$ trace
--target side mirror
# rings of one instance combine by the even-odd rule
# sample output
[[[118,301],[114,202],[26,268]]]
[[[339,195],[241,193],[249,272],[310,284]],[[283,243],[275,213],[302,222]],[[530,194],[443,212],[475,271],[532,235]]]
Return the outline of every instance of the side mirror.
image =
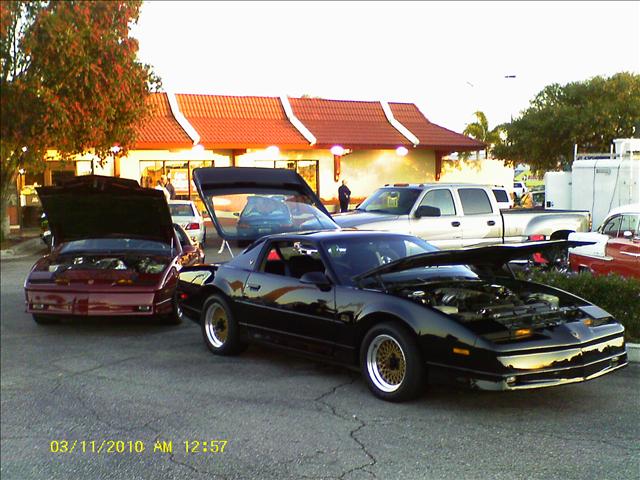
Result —
[[[421,205],[423,206],[419,206],[415,212],[415,218],[430,217],[437,217],[441,216],[441,212],[439,208],[425,205]]]
[[[314,272],[309,272],[302,275],[300,282],[304,284],[313,284],[321,290],[326,291],[331,288],[331,282],[325,274],[321,272],[316,271]]]
[[[633,237],[633,232],[627,230],[623,232],[623,238],[628,239],[634,238]]]

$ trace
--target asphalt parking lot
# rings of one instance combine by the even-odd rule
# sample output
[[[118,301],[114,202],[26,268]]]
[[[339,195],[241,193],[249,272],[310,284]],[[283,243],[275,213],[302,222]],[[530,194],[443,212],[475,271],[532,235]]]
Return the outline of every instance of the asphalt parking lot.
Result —
[[[588,383],[530,392],[486,393],[435,386],[420,400],[403,404],[389,404],[374,398],[356,373],[255,346],[237,358],[214,357],[205,349],[198,326],[188,321],[176,327],[133,319],[73,319],[54,326],[39,326],[24,312],[22,282],[35,256],[1,262],[1,473],[2,479],[171,479],[175,478],[242,479],[330,478],[349,479],[552,479],[637,479],[640,473],[640,365],[634,364],[616,373]],[[208,242],[207,261],[215,261],[218,243]]]

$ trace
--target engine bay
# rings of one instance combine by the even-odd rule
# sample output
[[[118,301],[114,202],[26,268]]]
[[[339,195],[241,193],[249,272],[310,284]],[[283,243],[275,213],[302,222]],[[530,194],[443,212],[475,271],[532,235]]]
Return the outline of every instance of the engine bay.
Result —
[[[65,273],[73,275],[73,272],[83,271],[84,272],[91,271],[95,272],[106,271],[134,274],[159,274],[163,272],[170,261],[169,257],[145,255],[128,254],[126,255],[113,256],[97,255],[79,255],[59,257],[48,266],[49,271],[58,275]]]
[[[553,294],[536,291],[533,287],[517,288],[481,280],[467,280],[463,281],[442,281],[400,288],[395,294],[440,311],[465,324],[477,333],[493,340],[501,340],[505,333],[524,332],[529,336],[537,329],[547,328],[584,318],[585,314],[580,310],[579,305],[572,304]]]

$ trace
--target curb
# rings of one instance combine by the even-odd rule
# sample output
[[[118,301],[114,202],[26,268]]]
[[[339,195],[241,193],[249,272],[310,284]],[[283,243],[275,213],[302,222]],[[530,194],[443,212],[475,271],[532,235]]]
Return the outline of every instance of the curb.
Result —
[[[640,344],[634,343],[628,343],[626,344],[628,360],[629,362],[640,363]]]
[[[0,259],[5,260],[15,259],[34,255],[43,252],[46,248],[40,237],[35,237],[24,241],[6,250],[0,250]]]

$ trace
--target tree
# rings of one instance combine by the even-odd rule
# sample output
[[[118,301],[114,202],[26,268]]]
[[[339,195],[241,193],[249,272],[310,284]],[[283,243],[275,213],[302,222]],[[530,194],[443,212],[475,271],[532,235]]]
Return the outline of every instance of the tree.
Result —
[[[488,121],[485,114],[481,111],[477,111],[473,113],[477,121],[467,124],[463,132],[464,135],[469,136],[486,144],[486,150],[485,148],[487,159],[494,145],[500,141],[499,130],[496,128],[490,131]],[[468,159],[471,153],[467,152],[460,152],[459,157],[463,159]]]
[[[573,160],[574,144],[578,145],[579,150],[591,152],[608,152],[613,139],[631,137],[640,133],[640,75],[623,72],[607,78],[599,76],[585,81],[569,83],[563,86],[553,84],[546,87],[531,100],[529,106],[518,118],[501,126],[506,134],[506,141],[498,144],[494,150],[494,155],[499,158],[527,163],[535,171],[560,170],[569,166]]]
[[[149,66],[137,61],[138,42],[129,36],[130,27],[138,20],[141,1],[50,1],[28,2],[3,0],[0,5],[0,103],[1,109],[0,138],[1,214],[4,236],[8,231],[7,207],[19,167],[41,172],[44,167],[46,149],[55,149],[63,160],[76,154],[91,152],[101,159],[109,156],[114,145],[120,146],[119,155],[124,154],[135,140],[136,126],[149,112],[145,100],[150,90],[160,87],[160,82]]]

